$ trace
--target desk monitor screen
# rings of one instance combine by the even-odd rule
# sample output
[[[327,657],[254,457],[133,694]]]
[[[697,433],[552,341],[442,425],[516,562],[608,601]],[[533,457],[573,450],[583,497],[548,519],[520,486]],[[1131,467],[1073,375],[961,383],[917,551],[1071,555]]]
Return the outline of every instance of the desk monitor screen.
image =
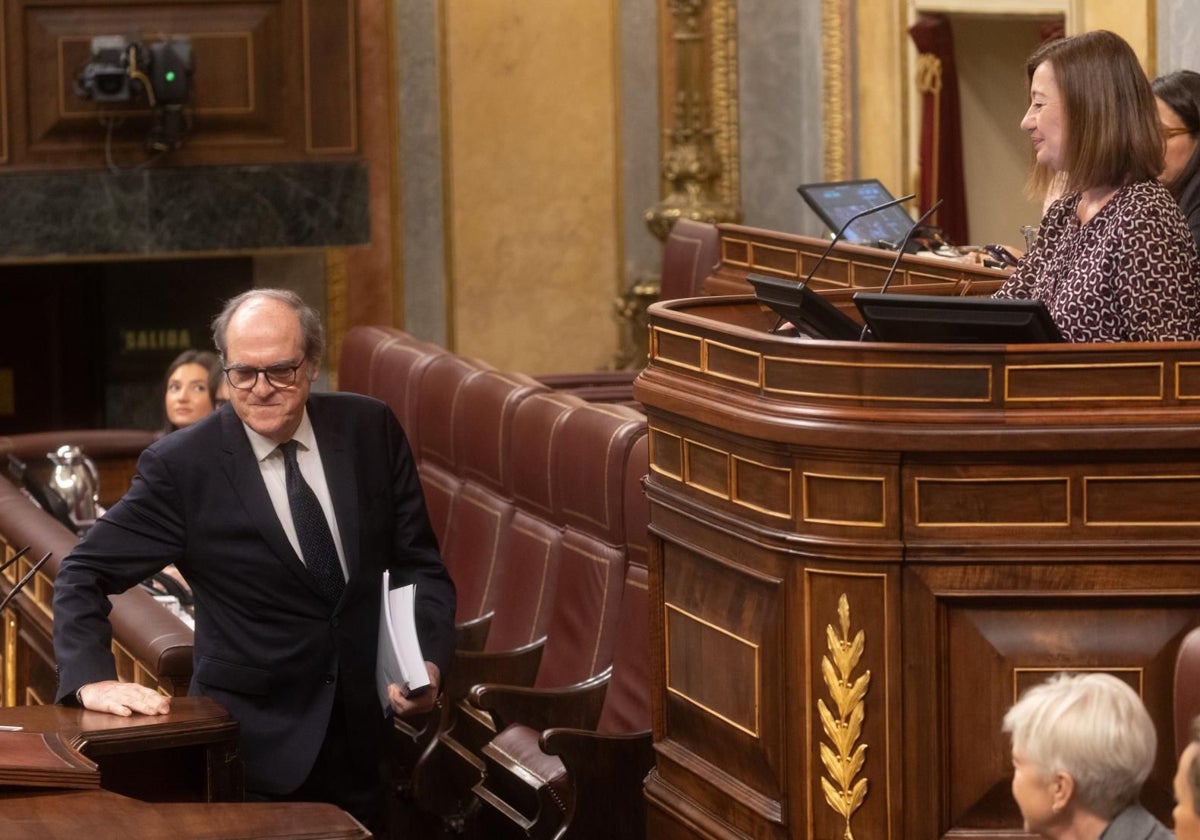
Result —
[[[800,185],[797,190],[809,206],[831,231],[838,231],[852,215],[895,199],[877,178],[860,180],[806,184]],[[895,249],[904,239],[913,223],[913,219],[899,204],[862,217],[845,231],[844,240],[856,244]]]
[[[859,340],[863,327],[805,284],[794,281],[753,274],[748,274],[746,278],[753,286],[758,300],[769,307],[783,319],[791,323],[801,335],[811,338],[839,340]]]
[[[892,342],[951,343],[990,343],[1003,344],[1059,342],[1063,340],[1046,307],[1040,300],[1019,300],[976,297],[868,293],[859,291],[853,298],[874,340]]]

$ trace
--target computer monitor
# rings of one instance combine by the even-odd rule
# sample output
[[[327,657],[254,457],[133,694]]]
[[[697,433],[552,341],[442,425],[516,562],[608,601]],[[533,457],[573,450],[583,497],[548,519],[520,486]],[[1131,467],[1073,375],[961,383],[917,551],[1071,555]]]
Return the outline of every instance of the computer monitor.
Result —
[[[808,205],[832,232],[838,230],[855,214],[895,199],[877,178],[846,181],[804,184],[796,188]],[[905,238],[914,221],[899,204],[865,216],[849,226],[844,235],[845,240],[855,244],[896,249]]]
[[[789,321],[802,336],[810,338],[840,340],[858,340],[863,330],[862,326],[804,283],[749,273],[746,278],[755,289],[756,297],[780,316],[781,320]]]
[[[870,331],[870,335],[875,341],[937,343],[989,343],[1004,344],[1061,342],[1063,339],[1044,304],[1039,300],[1024,300],[952,296],[889,294],[858,292],[852,298]]]

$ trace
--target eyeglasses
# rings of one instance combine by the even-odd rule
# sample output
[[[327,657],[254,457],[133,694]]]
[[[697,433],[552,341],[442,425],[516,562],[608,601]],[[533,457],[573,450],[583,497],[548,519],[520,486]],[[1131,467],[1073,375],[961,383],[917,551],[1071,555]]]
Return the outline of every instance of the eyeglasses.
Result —
[[[1193,133],[1186,127],[1171,127],[1160,124],[1159,130],[1163,140],[1166,141],[1175,136]]]
[[[229,383],[234,389],[250,391],[256,386],[260,374],[264,375],[271,386],[275,388],[288,388],[295,384],[297,371],[306,361],[302,359],[294,364],[284,363],[262,368],[258,368],[241,365],[235,365],[223,369]]]

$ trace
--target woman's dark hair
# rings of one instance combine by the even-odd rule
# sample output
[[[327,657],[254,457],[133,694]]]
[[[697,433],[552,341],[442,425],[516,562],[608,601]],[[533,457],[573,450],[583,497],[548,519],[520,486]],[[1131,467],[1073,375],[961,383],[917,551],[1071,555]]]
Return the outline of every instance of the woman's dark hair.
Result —
[[[1030,57],[1025,66],[1030,83],[1037,68],[1046,61],[1052,65],[1063,108],[1065,191],[1076,192],[1100,186],[1117,186],[1158,177],[1164,167],[1163,146],[1153,93],[1141,65],[1129,44],[1111,31],[1097,30],[1043,43]],[[1040,165],[1030,178],[1036,186],[1046,186],[1053,174]]]
[[[164,379],[164,388],[168,385],[173,374],[182,366],[188,364],[196,364],[206,369],[208,376],[208,391],[213,408],[218,408],[217,396],[224,374],[219,357],[214,352],[199,350],[186,350],[179,354],[168,367]],[[173,431],[177,428],[168,420],[164,418],[164,431]]]
[[[1158,77],[1152,81],[1151,86],[1154,95],[1170,108],[1179,118],[1182,124],[1193,138],[1200,140],[1200,73],[1189,70],[1181,70]],[[1184,185],[1189,183],[1200,169],[1200,143],[1198,143],[1190,158],[1176,178],[1166,185],[1177,198]]]

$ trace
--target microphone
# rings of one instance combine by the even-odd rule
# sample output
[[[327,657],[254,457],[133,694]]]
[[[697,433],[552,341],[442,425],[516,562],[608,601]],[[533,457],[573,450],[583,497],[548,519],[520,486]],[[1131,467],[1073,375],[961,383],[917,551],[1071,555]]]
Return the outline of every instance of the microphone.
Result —
[[[899,263],[904,255],[906,248],[916,231],[943,203],[943,199],[940,199],[916,220],[908,230],[900,243],[894,259],[879,289],[878,294],[882,294],[886,292],[898,268]],[[869,327],[864,325],[858,341],[863,341],[869,331]]]
[[[2,613],[14,596],[23,589],[45,562],[50,558],[52,552],[47,552],[44,556],[33,565],[29,570],[10,590],[0,602],[0,613]]]
[[[910,194],[866,209],[851,216],[839,229],[821,254],[800,285],[802,289],[812,280],[817,270],[827,257],[852,223],[864,217],[915,198],[915,194]]]
[[[796,293],[803,293],[819,268],[845,233],[852,223],[864,217],[912,199],[916,194],[910,194],[868,208],[852,215],[845,221],[835,234],[803,280],[797,284]],[[784,324],[787,319],[781,315],[769,332],[774,333]]]

